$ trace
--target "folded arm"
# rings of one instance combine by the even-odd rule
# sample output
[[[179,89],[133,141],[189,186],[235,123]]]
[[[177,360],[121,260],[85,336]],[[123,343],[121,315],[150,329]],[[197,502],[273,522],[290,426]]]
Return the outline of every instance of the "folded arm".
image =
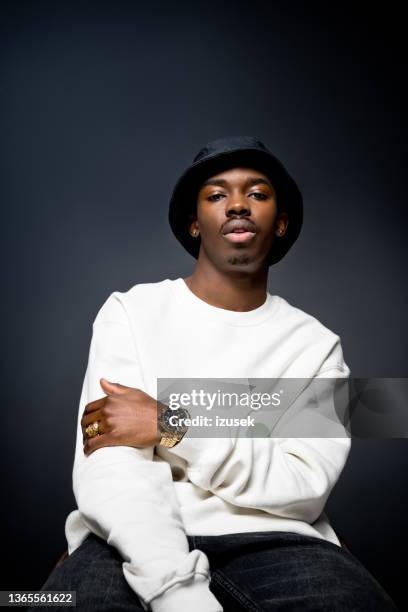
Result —
[[[88,456],[84,455],[81,419],[86,404],[104,395],[99,383],[101,376],[125,385],[144,388],[136,350],[120,296],[114,292],[101,308],[94,322],[88,364],[83,385],[78,413],[76,447],[73,474],[73,490],[82,519],[90,530],[116,548],[124,559],[123,572],[130,587],[137,593],[145,610],[172,612],[192,607],[203,612],[219,612],[223,609],[209,589],[209,560],[201,550],[194,550],[190,552],[168,463],[153,461],[153,447],[137,448],[126,446],[112,446],[99,448]]]
[[[324,397],[316,398],[316,392],[311,385],[301,393],[272,434],[279,437],[263,438],[196,438],[187,436],[170,451],[182,457],[187,461],[189,478],[194,484],[213,493],[233,505],[258,509],[278,516],[306,521],[312,523],[320,516],[330,493],[344,468],[350,449],[351,441],[342,423],[334,424],[333,414],[335,409],[328,387],[318,386]],[[350,371],[342,360],[342,352],[339,342],[315,378],[348,378]],[[318,427],[323,419],[332,419],[328,430],[337,432],[335,437],[327,437],[322,433],[320,437],[290,437],[302,434],[316,417],[320,409]]]

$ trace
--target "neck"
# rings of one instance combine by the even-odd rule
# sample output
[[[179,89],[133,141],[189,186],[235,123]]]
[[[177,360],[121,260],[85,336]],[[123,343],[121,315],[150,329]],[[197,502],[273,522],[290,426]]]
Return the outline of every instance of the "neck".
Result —
[[[211,268],[200,266],[198,261],[196,267],[192,274],[184,279],[189,289],[201,299],[213,306],[239,312],[249,311],[259,307],[264,303],[266,299],[268,270],[262,270],[256,273],[238,272],[231,273],[221,271],[215,268]]]

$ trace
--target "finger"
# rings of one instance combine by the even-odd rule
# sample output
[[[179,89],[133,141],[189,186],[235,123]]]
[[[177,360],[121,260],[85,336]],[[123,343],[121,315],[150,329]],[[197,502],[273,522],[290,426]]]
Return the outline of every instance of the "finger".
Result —
[[[97,449],[110,446],[114,446],[115,444],[112,439],[110,439],[108,434],[102,434],[104,435],[96,436],[86,440],[84,444],[84,453],[88,456],[93,453]]]
[[[91,402],[86,405],[83,414],[85,415],[100,409],[105,403],[106,399],[106,395],[105,397],[95,400]]]
[[[112,395],[116,393],[120,393],[120,391],[119,387],[120,387],[119,383],[110,382],[110,381],[105,378],[100,378],[99,383],[104,391],[109,395]]]
[[[103,420],[103,415],[100,409],[93,412],[86,414],[84,413],[82,417],[80,422],[81,426],[84,430],[87,426],[95,421],[99,421]]]
[[[108,430],[104,424],[103,421],[97,421],[98,425],[98,433],[94,436],[89,437],[86,433],[86,429],[89,425],[85,426],[87,427],[82,427],[83,444],[84,444],[86,440],[91,439],[94,437],[98,437],[98,435],[102,435],[107,433],[109,431]],[[92,424],[96,421],[92,421],[91,424]]]
[[[127,392],[128,390],[132,388],[126,386],[119,383],[117,383],[111,382],[104,378],[100,378],[100,384],[103,390],[109,395],[117,394],[121,394]]]

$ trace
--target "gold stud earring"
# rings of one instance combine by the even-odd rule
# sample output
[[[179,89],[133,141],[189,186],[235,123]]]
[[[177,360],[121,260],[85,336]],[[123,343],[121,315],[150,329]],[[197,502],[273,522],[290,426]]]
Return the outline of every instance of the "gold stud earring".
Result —
[[[197,230],[193,230],[192,234],[193,234],[194,237],[196,237],[198,232]]]

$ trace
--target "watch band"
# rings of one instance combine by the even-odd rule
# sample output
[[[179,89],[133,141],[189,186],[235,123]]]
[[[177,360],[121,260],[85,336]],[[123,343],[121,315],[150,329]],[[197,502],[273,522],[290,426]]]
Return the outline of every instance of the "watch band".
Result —
[[[182,440],[188,429],[187,425],[184,430],[174,431],[168,429],[165,424],[165,416],[166,412],[170,410],[168,406],[164,405],[161,405],[161,411],[159,417],[159,427],[161,430],[161,438],[159,442],[159,445],[169,448],[172,448]],[[182,411],[190,418],[188,410],[183,408]],[[160,427],[161,424],[164,427]]]
[[[174,446],[179,442],[180,442],[183,436],[181,438],[175,434],[171,434],[166,432],[162,436],[159,445],[169,448],[173,447]]]

